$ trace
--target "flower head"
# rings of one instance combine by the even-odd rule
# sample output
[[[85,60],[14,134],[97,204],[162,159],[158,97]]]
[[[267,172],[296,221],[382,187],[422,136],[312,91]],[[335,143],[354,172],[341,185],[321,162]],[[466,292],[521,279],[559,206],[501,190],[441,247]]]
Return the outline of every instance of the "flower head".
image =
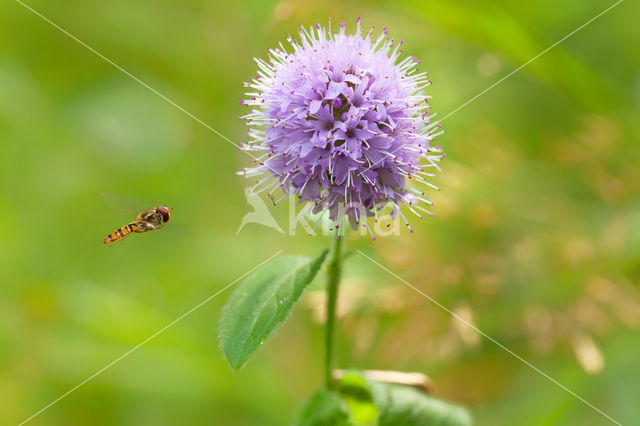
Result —
[[[437,163],[443,156],[438,147],[431,147],[430,142],[439,132],[437,122],[430,122],[428,97],[423,91],[430,83],[426,74],[415,72],[419,61],[413,56],[400,60],[402,42],[396,43],[387,37],[386,28],[375,41],[371,37],[373,30],[363,34],[358,18],[356,34],[346,34],[344,22],[336,33],[317,24],[314,28],[300,30],[300,40],[288,39],[291,47],[288,51],[284,46],[270,50],[268,61],[257,59],[259,74],[244,85],[253,89],[241,103],[251,107],[251,112],[243,117],[248,123],[250,140],[244,149],[256,153],[257,167],[242,170],[247,177],[268,173],[254,186],[255,191],[269,190],[269,197],[278,186],[286,198],[293,196],[310,205],[309,211],[314,213],[329,212],[329,217],[338,224],[346,215],[354,228],[361,223],[366,227],[366,216],[384,216],[383,209],[390,204],[392,218],[398,214],[408,223],[399,206],[406,205],[415,214],[422,217],[416,210],[431,213],[420,204],[431,204],[410,182],[426,182],[429,167],[439,169]]]

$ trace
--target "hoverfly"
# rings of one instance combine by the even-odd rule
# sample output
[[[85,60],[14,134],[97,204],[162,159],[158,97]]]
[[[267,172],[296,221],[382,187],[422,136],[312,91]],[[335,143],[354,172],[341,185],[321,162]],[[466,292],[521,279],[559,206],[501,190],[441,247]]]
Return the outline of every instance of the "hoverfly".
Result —
[[[121,240],[133,233],[142,233],[162,228],[163,224],[169,221],[171,207],[157,206],[155,208],[146,210],[137,215],[135,221],[121,227],[110,234],[103,240],[104,244],[110,244]]]

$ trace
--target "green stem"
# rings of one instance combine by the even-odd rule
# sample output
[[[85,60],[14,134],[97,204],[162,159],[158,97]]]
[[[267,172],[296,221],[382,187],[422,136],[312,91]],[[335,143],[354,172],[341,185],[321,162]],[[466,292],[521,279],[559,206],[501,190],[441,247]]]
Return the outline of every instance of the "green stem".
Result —
[[[338,294],[338,289],[341,273],[341,267],[342,259],[341,255],[342,241],[344,237],[339,237],[339,230],[337,230],[335,239],[333,245],[331,257],[328,267],[327,300],[326,313],[326,346],[325,369],[325,379],[327,389],[331,389],[335,386],[332,379],[333,359],[333,349],[336,309],[336,305]]]

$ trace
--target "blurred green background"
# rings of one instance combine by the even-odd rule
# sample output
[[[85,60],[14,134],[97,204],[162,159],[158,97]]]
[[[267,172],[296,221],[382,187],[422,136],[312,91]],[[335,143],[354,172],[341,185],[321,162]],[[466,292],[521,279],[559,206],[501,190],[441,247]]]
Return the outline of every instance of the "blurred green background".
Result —
[[[0,424],[18,424],[278,250],[316,255],[329,241],[300,233],[292,238],[252,223],[235,237],[242,216],[250,210],[242,190],[247,183],[233,173],[250,163],[243,153],[16,2],[4,1],[0,6]],[[411,222],[417,232],[371,241],[352,235],[347,246],[362,250],[620,422],[638,425],[640,298],[640,153],[639,134],[640,80],[639,3],[626,1],[446,120],[439,141],[448,155],[436,180],[435,217]],[[32,0],[28,4],[232,140],[244,141],[242,83],[256,73],[252,57],[261,55],[302,24],[348,21],[350,30],[360,15],[364,26],[389,27],[393,37],[404,40],[406,54],[418,56],[434,84],[429,89],[434,109],[444,116],[606,8],[614,2],[504,1],[270,1],[134,0],[53,2]],[[281,329],[240,372],[232,372],[217,347],[217,323],[225,292],[33,419],[32,425],[281,425],[289,422],[295,409],[322,381],[322,276]],[[560,425],[609,424],[608,420],[359,255],[348,260],[341,301],[338,366],[426,372],[437,384],[438,396],[469,407],[477,424]],[[131,238],[108,249],[102,245],[103,237],[138,213],[113,208],[103,194],[115,194],[145,209],[159,202],[174,206],[174,220],[165,231]],[[284,202],[273,213],[284,228],[289,216]]]

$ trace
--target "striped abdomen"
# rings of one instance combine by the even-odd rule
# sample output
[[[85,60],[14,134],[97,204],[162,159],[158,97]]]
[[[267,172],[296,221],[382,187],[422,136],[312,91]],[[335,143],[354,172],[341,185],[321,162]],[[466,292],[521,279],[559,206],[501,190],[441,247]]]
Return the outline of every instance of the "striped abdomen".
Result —
[[[150,229],[138,223],[134,222],[126,225],[118,229],[107,236],[103,241],[106,244],[113,243],[119,241],[123,239],[132,233],[136,233],[145,232]]]

